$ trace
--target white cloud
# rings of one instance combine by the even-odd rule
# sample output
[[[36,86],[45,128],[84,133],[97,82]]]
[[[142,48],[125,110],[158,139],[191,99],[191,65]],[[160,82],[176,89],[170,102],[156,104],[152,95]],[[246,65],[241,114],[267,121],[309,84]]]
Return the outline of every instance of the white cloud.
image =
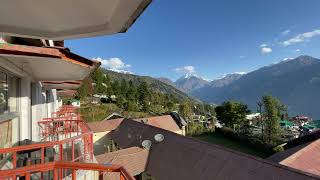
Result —
[[[176,68],[175,71],[180,73],[187,74],[195,74],[196,72],[194,66],[192,66],[188,65],[190,66],[179,67],[181,68]]]
[[[299,49],[294,50],[297,52],[298,52],[302,51]]]
[[[272,49],[269,47],[262,47],[261,50],[261,54],[268,54],[272,52]]]
[[[280,33],[284,36],[288,35],[288,34],[292,31],[288,29]]]
[[[267,44],[261,44],[260,46],[261,48],[266,47],[267,47]]]
[[[312,38],[318,36],[320,36],[320,29],[316,30],[299,34],[296,36],[281,43],[285,46],[289,46],[295,44],[304,42],[311,39]]]
[[[99,57],[96,58],[93,58],[93,59],[101,62],[101,65],[102,67],[112,71],[123,73],[128,73],[132,74],[132,72],[126,70],[132,66],[129,64],[124,63],[120,58],[113,58],[107,59],[103,59]]]
[[[244,59],[246,57],[242,55],[238,57],[241,59]]]

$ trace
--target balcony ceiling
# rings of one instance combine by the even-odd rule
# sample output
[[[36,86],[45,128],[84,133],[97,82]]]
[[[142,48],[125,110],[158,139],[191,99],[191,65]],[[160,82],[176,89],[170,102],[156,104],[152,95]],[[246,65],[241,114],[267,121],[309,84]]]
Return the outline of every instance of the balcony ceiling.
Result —
[[[0,46],[0,61],[7,61],[13,64],[23,72],[29,74],[34,80],[39,81],[75,81],[79,82],[89,76],[100,64],[99,62],[93,61],[82,57],[72,53],[64,49],[38,47],[15,45],[4,44]],[[69,87],[76,87],[79,85],[75,84],[68,83],[66,84],[54,83],[51,85],[60,86],[65,85]]]
[[[80,81],[45,81],[41,82],[43,87],[47,90],[48,89],[52,89],[69,90],[75,90],[79,88],[81,86],[82,82]]]
[[[5,34],[15,36],[44,39],[60,40],[74,38],[79,38],[119,33],[126,32],[144,10],[148,6],[152,0],[79,0],[75,1],[69,0],[45,0],[33,2],[17,0],[11,0],[9,1],[2,1],[0,8],[0,34]]]

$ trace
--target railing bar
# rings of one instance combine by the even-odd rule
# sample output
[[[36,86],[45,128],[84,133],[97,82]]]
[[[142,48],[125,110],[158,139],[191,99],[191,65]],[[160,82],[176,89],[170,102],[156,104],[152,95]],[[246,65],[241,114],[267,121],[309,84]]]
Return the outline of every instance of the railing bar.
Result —
[[[54,169],[54,174],[53,177],[54,175],[54,180],[58,180],[58,169]]]
[[[30,180],[30,173],[28,172],[26,172],[25,177],[26,180]]]
[[[75,169],[72,169],[72,180],[76,180],[76,173]]]
[[[75,157],[75,152],[74,141],[72,141],[72,161],[74,161]]]
[[[41,163],[45,163],[45,149],[43,146],[41,149]]]
[[[13,152],[13,163],[12,161],[13,165],[13,169],[17,168],[16,167],[17,159],[17,152]]]

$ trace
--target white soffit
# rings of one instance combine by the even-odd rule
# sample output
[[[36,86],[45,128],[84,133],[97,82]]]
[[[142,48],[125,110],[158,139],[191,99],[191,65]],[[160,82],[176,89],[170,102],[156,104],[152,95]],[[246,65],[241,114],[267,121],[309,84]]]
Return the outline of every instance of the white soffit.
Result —
[[[15,36],[44,39],[60,40],[74,38],[88,37],[92,36],[113,34],[121,32],[126,32],[143,11],[150,4],[151,0],[75,0],[38,0],[32,1],[11,0],[1,2],[0,11],[0,33]]]
[[[43,89],[59,89],[70,90],[74,90],[78,89],[81,85],[81,82],[65,82],[63,81],[59,82],[55,82],[57,81],[53,82],[44,81],[42,82],[41,82],[43,87],[45,88]]]
[[[89,76],[93,69],[58,58],[46,57],[24,56],[8,55],[0,55],[2,60],[6,60],[12,63],[23,71],[31,75],[35,80],[40,81],[75,81],[82,80]]]

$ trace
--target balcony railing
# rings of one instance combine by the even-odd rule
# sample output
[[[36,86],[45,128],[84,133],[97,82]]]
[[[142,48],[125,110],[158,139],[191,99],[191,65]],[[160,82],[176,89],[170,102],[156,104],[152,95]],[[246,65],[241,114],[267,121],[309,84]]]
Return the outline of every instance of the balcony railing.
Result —
[[[89,163],[64,162],[58,161],[44,164],[40,164],[31,166],[26,166],[18,169],[10,170],[4,170],[0,171],[0,179],[10,179],[23,178],[23,176],[26,180],[30,180],[32,176],[33,177],[44,179],[52,179],[56,180],[61,179],[70,179],[75,180],[77,177],[77,171],[84,170],[95,172],[98,172],[97,175],[99,179],[103,179],[109,173],[115,172],[120,173],[120,180],[135,180],[123,167],[115,165],[105,165]]]
[[[40,179],[62,178],[70,176],[74,179],[75,173],[78,170],[86,170],[99,171],[102,178],[105,172],[120,172],[121,178],[124,179],[129,179],[133,178],[121,167],[117,166],[107,166],[95,164],[89,164],[93,162],[93,134],[77,112],[75,108],[71,106],[63,106],[59,111],[54,113],[52,118],[46,118],[38,122],[40,129],[41,143],[36,143],[28,145],[0,149],[0,154],[2,159],[6,159],[7,166],[7,170],[0,171],[0,179],[6,178],[13,179],[24,176],[26,180],[32,176],[39,175]],[[59,176],[56,175],[57,172]]]

